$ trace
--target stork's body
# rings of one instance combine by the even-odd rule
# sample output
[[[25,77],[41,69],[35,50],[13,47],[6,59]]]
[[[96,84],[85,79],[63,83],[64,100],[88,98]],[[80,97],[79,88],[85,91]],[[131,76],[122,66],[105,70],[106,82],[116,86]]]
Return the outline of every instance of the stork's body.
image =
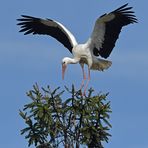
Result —
[[[64,80],[64,76],[65,70],[67,66],[67,64],[75,64],[79,63],[81,66],[83,75],[83,79],[81,85],[81,90],[84,84],[84,80],[86,79],[86,75],[84,69],[84,64],[88,65],[88,74],[87,81],[86,85],[84,89],[84,95],[87,88],[88,84],[90,80],[90,70],[96,70],[103,71],[105,69],[109,68],[111,66],[112,62],[110,61],[104,60],[99,58],[94,55],[91,49],[93,48],[91,44],[91,39],[90,39],[84,44],[78,44],[74,46],[72,50],[73,58],[71,58],[67,57],[63,58],[62,63],[63,68],[61,69],[63,69],[62,73],[62,77]]]
[[[83,87],[84,81],[86,77],[84,70],[84,64],[88,64],[88,80],[85,87],[84,91],[84,95],[88,84],[88,83],[90,79],[90,69],[102,71],[110,67],[112,62],[97,57],[100,56],[103,58],[108,58],[111,53],[113,49],[121,31],[122,27],[127,25],[129,24],[136,23],[137,21],[133,11],[131,11],[132,7],[127,7],[128,4],[126,4],[108,14],[105,14],[100,17],[96,20],[94,28],[90,37],[86,43],[82,44],[78,44],[75,38],[71,32],[64,26],[60,23],[56,21],[49,19],[44,20],[46,19],[37,18],[29,16],[22,15],[22,19],[18,19],[19,23],[17,24],[21,26],[21,28],[20,32],[25,32],[24,35],[32,33],[34,34],[49,35],[53,37],[63,44],[73,55],[73,58],[65,57],[62,61],[62,76],[64,79],[64,73],[66,68],[68,64],[73,64],[80,63],[81,67],[82,67],[83,77],[81,88]]]

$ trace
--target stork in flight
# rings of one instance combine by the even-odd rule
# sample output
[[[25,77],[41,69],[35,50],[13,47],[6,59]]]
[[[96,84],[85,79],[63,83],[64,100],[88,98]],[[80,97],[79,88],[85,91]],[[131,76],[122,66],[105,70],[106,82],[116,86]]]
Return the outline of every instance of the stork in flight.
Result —
[[[112,62],[97,57],[99,56],[103,58],[108,58],[112,51],[118,38],[121,31],[122,27],[127,25],[130,24],[137,23],[137,21],[136,16],[135,16],[133,11],[131,11],[132,7],[128,7],[128,3],[119,8],[107,14],[105,14],[99,17],[96,21],[91,35],[87,42],[83,44],[78,44],[75,38],[71,32],[64,26],[60,23],[54,20],[50,19],[43,19],[30,16],[22,15],[22,18],[18,19],[16,19],[20,22],[16,25],[20,25],[21,30],[20,31],[20,32],[24,32],[24,35],[31,34],[48,35],[54,38],[60,42],[72,53],[73,57],[74,58],[67,57],[63,58],[62,63],[62,77],[64,80],[64,75],[66,68],[68,64],[74,64],[78,63],[81,65],[83,74],[83,78],[81,88],[84,86],[84,80],[86,80],[86,75],[84,71],[84,64],[88,64],[88,75],[86,84],[84,90],[84,94],[85,94],[90,78],[90,69],[93,70],[104,71],[102,70],[107,69],[111,66]]]

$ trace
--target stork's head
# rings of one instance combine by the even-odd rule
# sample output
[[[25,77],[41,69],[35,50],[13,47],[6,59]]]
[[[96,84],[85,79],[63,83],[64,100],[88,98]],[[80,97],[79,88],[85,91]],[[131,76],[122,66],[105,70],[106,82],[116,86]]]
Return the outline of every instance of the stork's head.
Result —
[[[75,64],[79,62],[80,58],[73,58],[65,57],[64,59],[63,57],[62,64],[62,79],[64,79],[64,75],[68,64]]]

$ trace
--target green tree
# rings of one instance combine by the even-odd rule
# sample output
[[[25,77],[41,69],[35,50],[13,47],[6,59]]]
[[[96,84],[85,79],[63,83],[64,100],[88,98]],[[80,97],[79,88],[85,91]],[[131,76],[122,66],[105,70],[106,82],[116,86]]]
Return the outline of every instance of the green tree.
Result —
[[[24,108],[19,112],[20,116],[24,119],[27,127],[21,130],[21,134],[24,134],[26,139],[28,140],[28,145],[34,145],[38,148],[57,148],[61,147],[70,148],[78,148],[81,146],[85,146],[89,148],[103,148],[102,142],[104,141],[108,142],[110,135],[108,131],[111,127],[111,125],[108,121],[111,113],[110,102],[106,100],[108,94],[100,94],[93,96],[93,89],[88,89],[88,96],[82,96],[80,90],[76,91],[73,84],[71,90],[65,87],[66,92],[71,96],[65,99],[63,96],[65,91],[60,91],[59,87],[52,91],[48,85],[47,88],[39,88],[37,84],[33,86],[33,90],[31,90],[26,94],[32,101],[28,104],[24,105]]]

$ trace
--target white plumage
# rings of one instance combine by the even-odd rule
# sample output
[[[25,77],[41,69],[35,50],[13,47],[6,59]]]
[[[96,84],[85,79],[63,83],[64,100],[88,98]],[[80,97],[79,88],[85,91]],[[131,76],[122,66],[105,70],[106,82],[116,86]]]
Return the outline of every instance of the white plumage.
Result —
[[[94,28],[90,37],[86,43],[82,44],[78,44],[75,38],[71,32],[63,25],[55,20],[47,19],[36,18],[31,16],[22,15],[22,19],[18,19],[19,23],[17,24],[21,26],[21,28],[20,32],[25,32],[24,35],[32,33],[33,34],[48,35],[53,37],[63,44],[73,55],[73,58],[65,57],[62,61],[62,76],[64,80],[64,75],[66,68],[68,64],[73,64],[80,63],[80,64],[82,68],[83,76],[83,80],[81,85],[81,89],[83,87],[86,76],[84,70],[84,64],[88,64],[88,80],[85,86],[84,90],[84,94],[85,94],[90,78],[90,69],[95,70],[104,71],[102,70],[109,68],[113,62],[98,58],[99,55],[103,58],[107,58],[109,56],[113,49],[121,31],[122,27],[128,25],[128,24],[137,23],[137,20],[135,16],[133,11],[131,11],[132,7],[127,7],[128,4],[126,4],[108,14],[105,14],[100,17],[96,20]]]

